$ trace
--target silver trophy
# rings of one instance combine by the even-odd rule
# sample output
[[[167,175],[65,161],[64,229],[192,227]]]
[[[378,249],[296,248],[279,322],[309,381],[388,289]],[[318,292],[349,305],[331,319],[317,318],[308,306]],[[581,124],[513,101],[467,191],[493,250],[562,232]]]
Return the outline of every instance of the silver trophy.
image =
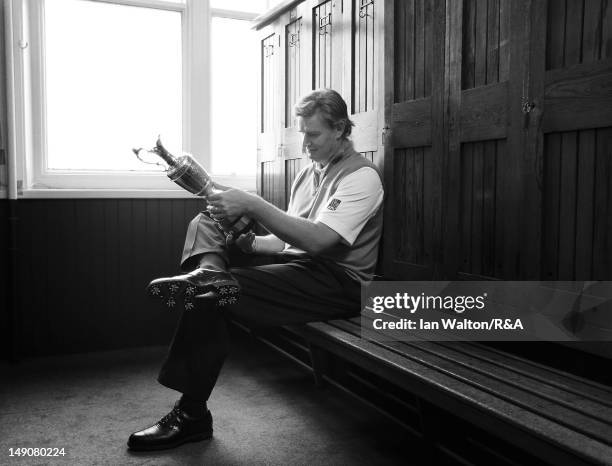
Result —
[[[168,178],[186,190],[197,196],[204,197],[214,193],[215,191],[211,177],[203,167],[189,154],[184,154],[178,157],[173,156],[162,144],[159,137],[154,148],[147,150],[141,148],[132,150],[143,163],[151,163],[142,159],[143,152],[154,154],[162,158],[167,165],[167,168],[158,163],[154,164],[162,166],[165,170]],[[235,238],[250,231],[254,224],[253,220],[245,216],[239,217],[230,217],[219,220],[215,220],[220,228],[226,236]]]

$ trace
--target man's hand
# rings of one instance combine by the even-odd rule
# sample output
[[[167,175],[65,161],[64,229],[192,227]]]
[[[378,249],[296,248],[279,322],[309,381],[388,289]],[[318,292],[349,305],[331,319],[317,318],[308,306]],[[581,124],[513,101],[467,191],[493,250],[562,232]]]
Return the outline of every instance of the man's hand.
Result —
[[[226,246],[229,247],[234,244],[243,252],[247,254],[251,254],[255,253],[255,241],[256,235],[251,231],[245,234],[241,234],[238,238],[234,238],[234,233],[231,232],[226,235]]]
[[[235,241],[236,246],[238,246],[244,253],[251,254],[255,253],[255,241],[256,235],[252,231],[245,234],[240,235]]]
[[[322,223],[304,218],[291,216],[287,214],[257,195],[233,188],[226,191],[207,196],[208,208],[214,218],[221,221],[225,218],[246,215],[252,219],[257,221],[275,236],[276,240],[269,249],[257,240],[257,254],[280,252],[284,247],[284,243],[288,243],[314,256],[321,254],[330,247],[340,242],[341,236],[331,228]]]
[[[251,208],[258,198],[257,196],[238,189],[230,188],[225,191],[212,194],[207,197],[207,202],[210,207],[210,211],[217,217],[238,217],[247,213]]]

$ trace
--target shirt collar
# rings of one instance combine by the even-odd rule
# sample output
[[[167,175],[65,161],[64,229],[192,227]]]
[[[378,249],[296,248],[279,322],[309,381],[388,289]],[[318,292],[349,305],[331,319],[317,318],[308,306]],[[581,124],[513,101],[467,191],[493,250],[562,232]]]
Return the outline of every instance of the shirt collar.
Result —
[[[354,152],[352,141],[348,140],[343,140],[335,154],[331,156],[327,164],[323,168],[319,162],[313,162],[313,188],[315,191],[320,187],[321,182],[332,166],[336,164],[347,156]]]
[[[328,173],[329,167],[334,165],[344,158],[348,154],[352,153],[353,145],[352,141],[345,139],[341,143],[338,149],[335,154],[331,156],[327,164],[323,168],[319,162],[314,162],[313,166],[315,173],[320,174]]]

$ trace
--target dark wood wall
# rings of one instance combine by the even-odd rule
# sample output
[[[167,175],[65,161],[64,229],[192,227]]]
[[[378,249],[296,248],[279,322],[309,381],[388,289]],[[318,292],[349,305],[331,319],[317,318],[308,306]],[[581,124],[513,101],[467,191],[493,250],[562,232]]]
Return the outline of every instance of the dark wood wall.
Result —
[[[0,202],[0,243],[2,246],[0,249],[0,359],[4,359],[9,355],[12,336],[11,330],[11,324],[9,314],[9,296],[8,292],[9,282],[9,241],[8,216],[9,204],[7,200],[3,199]]]
[[[544,86],[545,112],[542,124],[544,133],[543,140],[541,185],[542,219],[542,276],[548,279],[571,279],[582,280],[612,277],[612,5],[608,0],[561,0],[549,3],[546,15],[546,47],[540,53],[545,56]]]
[[[145,287],[151,279],[178,272],[184,237],[188,223],[200,208],[199,200],[167,199],[63,199],[59,200],[17,200],[18,230],[17,305],[15,311],[14,339],[18,356],[38,356],[58,353],[81,352],[169,343],[177,316],[146,296]],[[5,240],[6,230],[4,226],[0,231],[0,239]],[[0,214],[6,211],[7,200],[2,202]],[[6,280],[2,280],[2,298],[6,297],[4,287]]]
[[[551,133],[545,135],[544,144],[543,191],[542,272],[545,279],[556,280],[568,279],[587,280],[593,277],[612,277],[610,266],[612,254],[612,191],[610,187],[612,176],[612,127]]]

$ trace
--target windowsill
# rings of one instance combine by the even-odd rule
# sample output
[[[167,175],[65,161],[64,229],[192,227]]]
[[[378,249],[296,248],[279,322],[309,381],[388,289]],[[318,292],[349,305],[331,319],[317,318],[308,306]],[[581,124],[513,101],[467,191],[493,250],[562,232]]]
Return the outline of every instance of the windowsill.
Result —
[[[19,199],[51,199],[74,198],[182,198],[186,199],[196,197],[184,190],[179,189],[175,190],[149,189],[66,189],[29,189],[21,191],[18,195]]]
[[[179,199],[192,199],[197,197],[184,190],[171,190],[149,189],[145,190],[129,189],[30,189],[19,192],[18,199],[51,199],[78,198],[117,199],[124,198]],[[0,198],[5,197],[6,192],[0,189]],[[255,192],[255,190],[246,190],[249,192]]]
[[[103,188],[84,188],[78,185],[86,184],[78,176],[65,178],[77,186],[60,187],[44,186],[36,186],[18,191],[18,199],[51,199],[74,198],[147,198],[190,199],[196,196],[183,189],[165,189],[158,186],[168,186],[174,188],[175,184],[167,180],[162,180],[162,183],[157,183],[158,180],[142,179],[135,177],[130,180],[135,187],[129,188],[107,186]],[[220,184],[245,190],[252,193],[256,192],[255,176],[216,175],[212,178]],[[7,190],[0,187],[0,197],[6,197]],[[148,187],[151,183],[153,186]]]

